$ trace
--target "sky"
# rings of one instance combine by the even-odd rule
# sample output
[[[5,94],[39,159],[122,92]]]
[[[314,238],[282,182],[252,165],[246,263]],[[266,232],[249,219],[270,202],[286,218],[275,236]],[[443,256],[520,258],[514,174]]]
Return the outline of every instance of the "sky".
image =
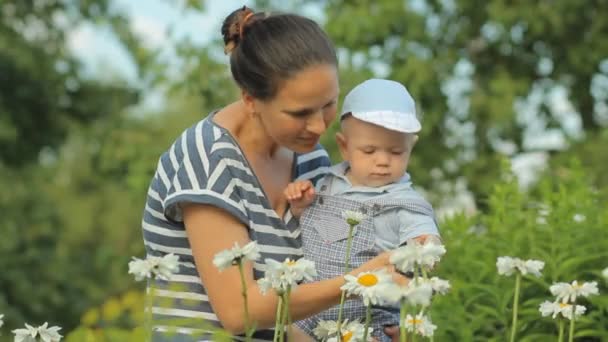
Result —
[[[170,54],[172,46],[170,43],[172,38],[180,39],[186,37],[197,43],[204,44],[215,38],[219,38],[219,29],[223,18],[233,10],[244,4],[248,5],[250,1],[237,0],[205,1],[205,12],[184,11],[177,5],[175,0],[147,0],[143,2],[127,0],[117,0],[113,3],[131,18],[131,27],[144,43],[152,47],[160,48],[165,53]],[[82,60],[85,66],[85,72],[91,75],[99,76],[110,68],[112,73],[115,73],[128,80],[132,81],[136,79],[134,64],[109,30],[94,26],[90,24],[77,26],[68,36],[68,45],[71,51]]]

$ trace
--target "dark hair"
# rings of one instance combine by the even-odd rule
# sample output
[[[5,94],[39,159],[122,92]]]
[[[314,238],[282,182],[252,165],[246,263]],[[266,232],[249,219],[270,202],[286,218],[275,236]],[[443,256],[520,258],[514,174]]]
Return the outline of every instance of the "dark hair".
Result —
[[[310,66],[327,63],[337,66],[337,58],[333,44],[326,34],[313,20],[295,14],[277,14],[255,13],[245,6],[229,14],[224,21],[221,30],[225,46],[225,52],[230,55],[230,63],[232,76],[241,89],[261,100],[271,99],[276,95],[281,82],[291,77],[298,72]]]

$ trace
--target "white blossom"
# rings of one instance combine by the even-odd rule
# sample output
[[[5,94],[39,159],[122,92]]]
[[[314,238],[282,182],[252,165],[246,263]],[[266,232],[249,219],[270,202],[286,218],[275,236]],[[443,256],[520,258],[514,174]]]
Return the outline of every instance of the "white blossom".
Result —
[[[12,331],[15,335],[14,342],[37,342],[37,337],[39,337],[41,341],[46,342],[57,342],[61,340],[62,336],[58,332],[61,328],[57,326],[48,327],[48,323],[46,321],[44,324],[36,328],[26,323],[25,325],[26,329],[16,329]]]
[[[260,253],[258,245],[255,241],[251,241],[241,248],[237,242],[235,242],[234,247],[230,249],[224,250],[216,254],[213,260],[213,264],[221,271],[234,265],[236,265],[243,260],[247,260],[254,261],[260,258]]]
[[[368,216],[360,212],[347,210],[342,213],[343,220],[344,218],[348,224],[352,226],[354,226],[358,224],[364,220]]]
[[[265,276],[257,281],[262,293],[266,294],[270,289],[274,289],[279,294],[285,293],[289,289],[293,289],[303,280],[312,280],[317,275],[314,262],[303,258],[301,258],[296,261],[287,258],[283,263],[272,259],[265,259],[266,265]]]
[[[573,217],[573,221],[580,223],[586,220],[586,219],[585,215],[577,213]]]
[[[347,281],[340,289],[346,291],[347,295],[356,295],[361,297],[366,306],[382,303],[385,297],[383,291],[385,291],[387,285],[392,282],[392,276],[384,270],[380,270],[376,271],[370,271],[362,272],[355,276],[348,274],[343,277]]]
[[[433,289],[430,281],[425,281],[420,278],[416,278],[421,281],[416,281],[416,279],[411,280],[407,285],[400,285],[392,283],[384,287],[381,292],[385,300],[386,301],[392,303],[399,303],[404,300],[411,305],[417,305],[426,306],[430,305],[433,292]]]
[[[441,279],[437,277],[432,277],[428,280],[434,292],[439,294],[444,295],[450,290],[451,286],[449,282],[449,281]]]
[[[415,330],[415,333],[425,337],[429,337],[433,336],[435,329],[436,331],[437,326],[433,324],[427,316],[420,313],[415,316],[415,319],[411,314],[407,314],[404,322],[406,330],[411,332]]]
[[[544,267],[545,263],[543,261],[533,260],[523,260],[518,258],[514,258],[506,256],[498,257],[496,264],[499,274],[509,276],[513,274],[517,270],[523,275],[531,274],[537,277],[541,277],[541,271]]]
[[[602,271],[602,275],[607,282],[608,282],[608,267],[606,268]]]
[[[431,243],[422,244],[413,239],[408,241],[406,245],[398,248],[390,255],[390,262],[396,266],[396,268],[403,272],[413,272],[416,266],[433,267],[446,252],[445,246],[441,244]]]
[[[334,342],[351,341],[359,341],[363,340],[364,330],[364,325],[357,321],[353,321],[349,322],[346,318],[342,323],[340,328],[342,336],[341,340],[337,338],[337,321],[319,321],[318,325],[313,330],[314,335],[320,340],[329,342],[336,341]],[[373,329],[368,327],[368,341],[372,341],[371,333]]]
[[[164,257],[151,256],[147,256],[147,258],[142,260],[134,257],[132,261],[128,262],[129,269],[128,273],[134,275],[136,280],[139,281],[153,276],[159,279],[165,280],[169,280],[172,274],[179,270],[178,256],[171,253],[163,256]]]
[[[556,302],[544,301],[546,302],[541,303],[539,309],[543,317],[550,316],[554,319],[561,314],[561,316],[568,319],[572,319],[572,315],[573,311],[572,309],[573,305],[572,304]],[[575,319],[584,314],[586,310],[585,306],[580,305],[576,305],[574,311]]]
[[[4,323],[3,319],[4,315],[2,314],[0,314],[0,328],[2,327]]]
[[[597,282],[585,282],[580,284],[575,280],[570,284],[563,282],[556,283],[550,286],[551,293],[557,297],[557,300],[561,300],[562,303],[575,303],[578,296],[586,297],[600,293],[597,286]]]

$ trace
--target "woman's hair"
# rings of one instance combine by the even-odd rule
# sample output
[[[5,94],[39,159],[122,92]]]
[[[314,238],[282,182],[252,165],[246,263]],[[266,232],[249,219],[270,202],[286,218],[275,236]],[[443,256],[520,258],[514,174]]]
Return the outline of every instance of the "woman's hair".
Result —
[[[225,52],[230,55],[230,63],[232,75],[239,87],[257,99],[264,100],[272,99],[277,93],[282,81],[287,80],[298,72],[313,65],[326,64],[337,65],[337,58],[333,44],[325,33],[314,21],[298,15],[290,14],[277,14],[255,13],[245,6],[229,14],[224,21],[221,30],[225,46]]]

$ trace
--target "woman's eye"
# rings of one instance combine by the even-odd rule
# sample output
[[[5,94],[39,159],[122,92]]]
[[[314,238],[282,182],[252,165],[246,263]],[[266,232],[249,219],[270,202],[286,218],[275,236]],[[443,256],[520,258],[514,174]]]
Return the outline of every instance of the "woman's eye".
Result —
[[[392,151],[391,153],[394,155],[401,155],[405,152],[403,151]]]

